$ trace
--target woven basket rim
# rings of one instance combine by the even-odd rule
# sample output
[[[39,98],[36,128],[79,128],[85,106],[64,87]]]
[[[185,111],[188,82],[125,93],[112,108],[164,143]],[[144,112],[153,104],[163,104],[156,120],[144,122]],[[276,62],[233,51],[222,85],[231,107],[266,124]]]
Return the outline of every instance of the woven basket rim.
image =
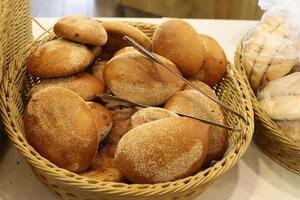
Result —
[[[10,117],[6,116],[5,125],[5,129],[12,129],[15,133],[15,135],[9,134],[10,139],[14,142],[15,145],[33,166],[46,173],[50,174],[63,182],[67,183],[71,182],[75,185],[89,185],[89,189],[110,193],[122,193],[129,192],[133,189],[143,194],[145,193],[160,194],[173,192],[177,192],[186,188],[196,188],[200,185],[215,179],[221,174],[222,174],[232,167],[240,158],[245,152],[251,141],[254,129],[254,114],[252,108],[250,95],[246,89],[246,84],[242,82],[236,83],[236,87],[239,87],[244,96],[244,102],[250,109],[246,110],[248,122],[244,127],[248,127],[247,139],[243,137],[243,141],[237,153],[233,148],[221,161],[217,161],[213,166],[201,171],[194,175],[178,180],[170,182],[151,184],[131,184],[111,182],[103,182],[88,178],[58,167],[40,155],[25,140],[25,145],[21,142],[16,142],[23,133],[15,128],[12,128],[13,124]],[[227,73],[233,74],[238,77],[237,80],[242,80],[236,69],[229,64],[228,66]],[[15,57],[13,64],[20,64],[19,57],[20,59],[25,52],[20,52]],[[157,26],[148,23],[140,22],[130,22],[130,24],[135,24],[139,26],[143,25],[148,26]],[[30,48],[40,43],[40,41],[45,39],[45,37],[51,37],[47,35],[42,36],[39,41],[35,41]],[[228,164],[227,160],[234,156],[236,157],[235,161]],[[9,77],[12,69],[10,68],[6,73],[5,79]],[[4,100],[4,108],[9,103],[6,98]],[[30,157],[26,154],[29,152],[34,155],[34,157]],[[63,173],[67,178],[62,179],[60,173]],[[1,85],[1,90],[3,90],[3,85]],[[209,177],[206,179],[202,177]],[[245,149],[241,148],[245,146]],[[51,167],[51,170],[47,169]]]
[[[253,91],[250,87],[250,82],[249,84],[248,78],[244,78],[249,88],[249,91],[251,95],[251,99],[255,115],[255,118],[258,117],[257,121],[258,120],[263,123],[270,127],[273,131],[273,135],[277,137],[278,140],[286,145],[288,145],[290,148],[300,152],[300,142],[297,142],[288,136],[288,134],[283,131],[271,118],[263,109],[259,104],[257,99]],[[235,52],[235,65],[238,66],[239,64],[242,65],[242,58],[243,42],[247,35],[247,33],[246,33],[239,42]],[[244,73],[243,77],[247,77]]]

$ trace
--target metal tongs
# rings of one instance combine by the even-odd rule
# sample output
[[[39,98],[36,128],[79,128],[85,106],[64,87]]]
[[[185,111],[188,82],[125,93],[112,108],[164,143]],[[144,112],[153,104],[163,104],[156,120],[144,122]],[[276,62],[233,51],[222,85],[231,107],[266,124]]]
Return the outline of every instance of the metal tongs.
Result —
[[[129,42],[129,44],[140,52],[144,55],[149,58],[153,61],[159,64],[165,68],[169,71],[174,75],[183,81],[187,84],[201,93],[213,101],[218,104],[223,108],[231,112],[235,115],[240,118],[246,123],[247,123],[246,119],[239,113],[223,103],[214,97],[211,96],[202,91],[202,90],[183,77],[177,74],[171,69],[167,66],[161,61],[151,52],[139,44],[133,39],[127,36],[124,36],[123,39]]]
[[[99,98],[104,101],[115,101],[126,104],[126,105],[136,107],[146,108],[150,108],[151,106],[146,105],[132,102],[132,101],[118,97],[110,95],[104,94],[100,94],[102,95],[98,95]],[[198,120],[204,123],[208,124],[222,128],[227,129],[233,131],[241,131],[241,129],[237,129],[224,125],[208,120],[196,117],[195,117],[188,115],[176,112],[174,112],[180,116],[185,117],[186,117]]]

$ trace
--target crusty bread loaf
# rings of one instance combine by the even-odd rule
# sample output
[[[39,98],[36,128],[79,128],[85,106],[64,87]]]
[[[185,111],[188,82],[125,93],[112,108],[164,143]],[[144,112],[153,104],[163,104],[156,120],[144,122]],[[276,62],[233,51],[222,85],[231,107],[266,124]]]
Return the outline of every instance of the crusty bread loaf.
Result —
[[[182,20],[174,19],[161,23],[158,27],[154,34],[153,39],[153,51],[158,54],[174,62],[183,75],[183,76],[187,77],[194,76],[198,72],[201,67],[203,61],[204,55],[204,51],[203,46],[200,41],[198,37],[197,33],[192,26]]]
[[[221,109],[219,105],[209,99],[205,96],[199,92],[194,90],[186,90],[179,92],[172,96],[167,102],[164,107],[164,108],[172,110],[176,112],[213,121],[224,125],[226,124],[226,120]],[[214,126],[212,126],[209,132],[209,144],[208,151],[207,155],[205,159],[205,164],[208,165],[210,164],[212,160],[220,160],[223,156],[227,148],[228,142],[228,130]],[[217,98],[212,89],[209,94]]]
[[[54,79],[45,79],[40,82],[37,84],[30,90],[29,95],[30,97],[37,92],[45,88],[52,86],[63,87],[67,89],[69,89],[76,93],[86,101],[95,99],[97,94],[98,95],[104,92],[105,88],[104,84],[94,76],[90,74],[83,72],[75,75],[74,76],[58,78]]]
[[[25,133],[27,141],[31,145],[44,157],[58,166],[74,172],[80,172],[86,170],[91,164],[93,159],[96,155],[99,140],[96,122],[94,118],[91,110],[84,100],[75,93],[70,90],[64,88],[51,86],[35,93],[29,102],[24,115],[24,121]]]
[[[135,127],[124,135],[121,139],[117,147],[116,156],[116,166],[126,178],[134,183],[154,183],[171,181],[186,177],[195,173],[200,169],[207,151],[208,145],[208,134],[209,126],[194,119],[179,117],[172,117],[154,121]]]
[[[99,135],[99,144],[105,138],[111,129],[112,127],[113,122],[112,115],[111,111],[109,110],[105,107],[100,104],[92,102],[87,102],[90,107],[94,117],[96,121],[98,131]]]
[[[91,67],[92,74],[104,83],[105,83],[103,77],[103,73],[105,64],[109,61],[104,61],[100,60],[102,61],[95,61],[95,62]]]
[[[207,35],[199,34],[199,38],[204,48],[204,58],[203,63],[199,71],[196,73],[195,78],[202,81],[211,86],[213,86],[221,80],[225,73],[227,68],[227,60],[224,52],[222,48],[217,41]]]
[[[123,182],[124,178],[120,172],[116,167],[115,160],[114,158],[116,149],[116,145],[106,145],[100,149],[90,168],[87,171],[80,173],[80,175],[95,179],[99,181],[122,182]]]
[[[132,38],[141,45],[146,48],[150,50],[152,45],[151,41],[143,32],[136,28],[126,23],[114,21],[106,21],[102,23],[102,24],[108,34],[108,40],[106,45],[104,45],[103,49],[103,53],[100,58],[108,59],[112,57],[115,52],[124,47],[129,46],[130,46],[128,42],[123,39],[124,36],[128,36]]]
[[[145,108],[138,111],[132,115],[130,120],[131,126],[131,128],[134,128],[140,125],[153,121],[165,118],[172,117],[179,117],[176,113],[170,110],[165,109],[157,107],[148,107],[150,108]]]
[[[116,96],[130,100],[134,102],[153,106],[162,104],[172,95],[176,92],[181,90],[185,83],[179,79],[166,69],[152,61],[148,58],[139,53],[129,52],[131,53],[122,54],[113,58],[105,65],[104,74],[104,79],[106,84],[109,88]],[[169,68],[179,75],[181,75],[179,71],[172,62],[160,56],[158,56]]]
[[[89,17],[83,16],[65,16],[55,23],[54,28],[54,33],[58,36],[74,41],[84,44],[97,45],[103,45],[106,43],[107,39],[107,34],[104,28],[101,23]]]
[[[39,46],[37,50],[34,51],[29,58],[27,64],[27,69],[30,74],[34,76],[45,78],[55,78],[59,77],[72,75],[84,70],[92,63],[94,59],[94,55],[92,51],[84,45],[76,43],[62,39],[56,39],[45,43]]]

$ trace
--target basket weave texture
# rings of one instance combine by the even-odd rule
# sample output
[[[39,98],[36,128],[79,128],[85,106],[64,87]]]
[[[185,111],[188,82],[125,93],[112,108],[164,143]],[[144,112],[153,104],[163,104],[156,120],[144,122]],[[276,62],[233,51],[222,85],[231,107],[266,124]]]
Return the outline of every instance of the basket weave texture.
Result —
[[[225,76],[220,84],[215,88],[216,92],[221,100],[243,115],[246,119],[246,123],[242,120],[231,113],[225,111],[229,125],[242,130],[241,132],[230,132],[230,138],[232,145],[224,158],[210,167],[192,176],[186,178],[171,182],[155,184],[131,184],[108,182],[100,182],[96,180],[81,176],[58,167],[53,164],[41,156],[28,144],[24,135],[24,131],[22,118],[24,109],[26,104],[26,94],[29,88],[38,80],[26,75],[25,64],[29,56],[39,45],[53,39],[55,35],[51,32],[45,34],[31,46],[23,51],[18,52],[14,57],[11,67],[5,71],[3,83],[1,85],[1,92],[2,94],[0,108],[4,124],[9,137],[13,143],[27,160],[39,179],[48,186],[50,190],[54,192],[63,199],[90,200],[94,199],[105,200],[155,200],[190,199],[198,195],[208,186],[221,175],[234,166],[245,152],[251,141],[254,127],[254,116],[249,91],[243,79],[239,74],[236,69],[229,65]],[[156,29],[156,25],[141,23],[130,23],[151,37]]]
[[[289,138],[287,133],[282,130],[276,124],[259,105],[255,95],[252,90],[247,78],[246,72],[242,64],[242,57],[243,39],[242,39],[236,49],[235,58],[235,66],[240,73],[246,83],[251,96],[252,103],[255,115],[255,130],[253,138],[256,143],[261,150],[265,153],[272,159],[279,164],[294,173],[300,175],[300,143],[298,143]]]

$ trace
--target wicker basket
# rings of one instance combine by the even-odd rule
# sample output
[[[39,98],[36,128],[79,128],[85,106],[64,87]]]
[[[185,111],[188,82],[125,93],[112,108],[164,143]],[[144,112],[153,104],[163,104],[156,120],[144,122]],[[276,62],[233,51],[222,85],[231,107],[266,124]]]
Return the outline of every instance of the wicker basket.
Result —
[[[247,85],[252,97],[252,103],[255,114],[255,125],[254,140],[258,145],[259,148],[271,158],[282,166],[294,173],[300,175],[300,143],[297,143],[287,136],[289,134],[284,133],[259,105],[255,95],[252,90],[248,81],[247,77],[246,72],[242,64],[242,58],[243,38],[237,47],[236,51],[235,60],[235,66],[239,71]]]
[[[190,199],[198,195],[218,177],[233,167],[245,152],[251,140],[254,127],[252,106],[249,91],[243,79],[239,74],[236,69],[229,64],[225,77],[215,90],[221,100],[229,105],[237,111],[243,114],[246,119],[247,123],[228,112],[226,112],[229,125],[241,129],[241,132],[230,132],[230,138],[232,142],[232,146],[224,158],[210,167],[194,175],[177,181],[157,184],[131,184],[107,182],[100,182],[96,180],[81,176],[58,167],[53,164],[38,154],[27,142],[23,133],[23,124],[22,117],[25,105],[25,97],[26,93],[31,86],[36,83],[36,80],[26,76],[25,64],[29,55],[41,44],[54,38],[53,34],[44,33],[46,34],[28,48],[21,50],[15,55],[10,68],[5,71],[3,82],[1,85],[1,102],[0,107],[4,125],[10,139],[28,161],[37,176],[43,182],[54,192],[63,199],[73,199],[90,200],[94,199],[109,200],[120,199],[153,200]],[[140,23],[131,23],[151,37],[155,29],[155,25]]]

